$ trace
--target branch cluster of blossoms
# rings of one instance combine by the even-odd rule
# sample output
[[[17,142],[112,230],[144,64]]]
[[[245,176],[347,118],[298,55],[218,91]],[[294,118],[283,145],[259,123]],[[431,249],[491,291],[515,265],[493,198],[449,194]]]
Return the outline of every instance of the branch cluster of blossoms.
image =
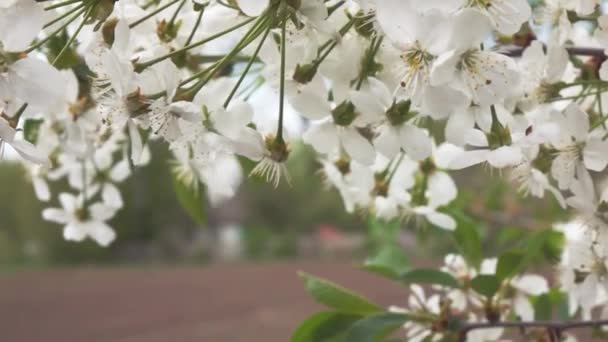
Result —
[[[526,0],[46,0],[0,0],[0,147],[8,145],[22,157],[40,201],[52,199],[48,182],[67,181],[73,192],[57,194],[62,207],[45,209],[43,218],[63,225],[65,239],[79,241],[90,238],[105,246],[115,240],[115,232],[107,223],[124,204],[117,186],[150,160],[149,142],[165,141],[174,157],[174,172],[180,181],[194,189],[203,184],[213,205],[232,197],[244,177],[240,157],[257,163],[251,173],[278,185],[282,177],[290,181],[285,164],[295,141],[301,140],[317,151],[326,182],[340,192],[348,211],[365,210],[384,220],[415,217],[451,231],[458,225],[445,209],[457,196],[457,189],[448,171],[484,164],[508,174],[524,193],[541,198],[548,194],[575,211],[580,223],[569,225],[562,263],[563,286],[571,292],[571,309],[583,308],[586,313],[607,301],[608,187],[600,177],[608,165],[608,97],[608,64],[603,50],[608,50],[608,20],[600,0],[547,0],[530,5]],[[507,286],[523,296],[532,289],[526,283],[534,280],[534,294],[548,287],[539,278],[512,277]],[[478,300],[461,292],[450,295],[457,308],[480,304]],[[450,256],[447,270],[463,277],[469,271],[457,256]],[[529,310],[516,296],[508,305],[523,318],[529,318]],[[432,299],[425,299],[420,289],[414,289],[419,304],[441,311]]]

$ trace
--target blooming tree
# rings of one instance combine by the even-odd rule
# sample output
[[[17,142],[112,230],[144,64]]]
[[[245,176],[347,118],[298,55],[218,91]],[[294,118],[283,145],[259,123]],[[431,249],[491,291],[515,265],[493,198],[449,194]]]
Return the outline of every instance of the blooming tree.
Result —
[[[376,341],[403,327],[407,341],[498,341],[516,326],[528,340],[574,340],[570,328],[598,326],[608,314],[608,184],[601,178],[608,164],[608,62],[608,17],[600,0],[121,0],[0,0],[0,149],[7,145],[19,155],[42,202],[53,198],[48,183],[67,180],[73,192],[57,194],[62,207],[43,210],[42,217],[62,225],[65,239],[79,241],[89,238],[106,247],[117,235],[107,222],[124,206],[119,185],[152,158],[148,145],[152,140],[166,143],[174,156],[173,167],[178,198],[196,220],[202,219],[196,203],[205,193],[213,205],[232,197],[245,175],[241,161],[248,158],[257,165],[248,173],[264,178],[274,185],[290,181],[286,165],[292,144],[301,141],[316,150],[325,181],[340,192],[347,211],[364,210],[382,221],[416,217],[453,234],[461,253],[446,255],[444,265],[434,270],[407,267],[399,249],[386,249],[366,263],[368,269],[410,286],[409,301],[385,309],[329,281],[302,274],[310,293],[330,308],[306,320],[294,334],[293,341]],[[481,164],[486,165],[510,177],[525,194],[539,198],[551,196],[576,216],[571,223],[557,224],[554,231],[535,232],[522,246],[484,259],[477,230],[459,221],[448,208],[458,192],[449,172]],[[526,271],[534,253],[557,235],[564,237],[558,273],[559,283],[551,287],[543,276]],[[568,307],[559,313],[563,322],[549,321],[559,303]]]

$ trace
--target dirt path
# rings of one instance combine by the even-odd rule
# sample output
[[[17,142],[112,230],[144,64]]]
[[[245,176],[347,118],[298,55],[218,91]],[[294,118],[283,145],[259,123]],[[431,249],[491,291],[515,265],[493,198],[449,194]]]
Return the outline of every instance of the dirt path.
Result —
[[[87,269],[29,272],[0,276],[0,340],[8,342],[130,342],[134,341],[159,342],[288,342],[291,333],[301,319],[321,308],[304,292],[302,284],[296,275],[296,270],[303,270],[348,285],[384,305],[397,304],[405,300],[403,290],[400,286],[357,270],[355,263],[314,263],[299,262],[249,265],[218,265],[209,267],[130,269]]]

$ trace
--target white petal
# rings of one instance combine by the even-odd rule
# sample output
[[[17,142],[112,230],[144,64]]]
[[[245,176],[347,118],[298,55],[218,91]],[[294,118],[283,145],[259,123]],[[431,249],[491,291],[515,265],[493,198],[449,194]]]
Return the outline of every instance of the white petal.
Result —
[[[597,139],[589,139],[586,144],[583,153],[584,163],[586,168],[596,172],[600,172],[604,170],[608,164],[608,141]]]
[[[513,166],[519,164],[523,160],[523,155],[520,149],[515,147],[509,146],[502,146],[497,149],[490,152],[488,156],[488,163],[493,166],[497,168],[503,168],[509,166]]]
[[[456,221],[450,216],[449,215],[437,212],[431,212],[426,215],[427,219],[434,225],[444,229],[449,230],[451,231],[456,229],[456,225],[457,225]]]
[[[380,127],[378,135],[374,140],[373,144],[377,151],[383,155],[388,158],[393,158],[399,153],[400,149],[400,145],[398,133],[394,128],[386,125]]]
[[[445,130],[446,140],[451,143],[460,146],[464,146],[466,142],[465,139],[465,132],[466,132],[474,127],[475,123],[474,117],[467,111],[459,111],[450,116],[447,122]]]
[[[113,229],[104,223],[98,222],[90,222],[88,228],[88,233],[91,237],[93,239],[100,245],[106,247],[110,245],[116,238],[116,234]]]
[[[114,166],[110,172],[110,177],[114,182],[119,183],[123,182],[130,174],[130,170],[128,161],[125,157],[125,159],[123,159]]]
[[[427,197],[429,200],[429,207],[438,207],[446,205],[455,199],[458,193],[456,185],[451,177],[445,172],[437,171],[432,174],[429,178],[428,182]]]
[[[68,223],[69,219],[69,217],[67,213],[63,210],[55,208],[48,208],[44,210],[43,209],[42,216],[45,220],[62,224],[64,224]]]
[[[355,160],[365,165],[370,165],[375,161],[376,153],[371,143],[366,139],[354,128],[346,128],[341,132],[340,137],[342,145],[347,153]]]
[[[3,44],[3,48],[7,51],[20,51],[25,50],[40,32],[44,23],[44,17],[45,13],[42,5],[34,1],[19,1],[7,10],[4,9],[0,10],[0,40]]]
[[[519,290],[527,294],[536,296],[540,295],[549,291],[548,281],[543,277],[539,275],[527,274],[513,279],[512,284],[515,287]]]
[[[110,206],[105,204],[99,203],[95,203],[89,207],[89,211],[91,218],[97,221],[106,221],[114,217],[116,213],[116,208]]]
[[[123,208],[123,202],[121,194],[117,187],[110,183],[106,183],[103,187],[102,196],[104,203],[114,208]]]
[[[410,124],[403,124],[401,129],[399,131],[401,146],[410,158],[416,161],[424,160],[430,156],[432,152],[432,148],[433,144],[432,140],[428,135],[425,130]]]
[[[50,191],[47,182],[43,179],[39,177],[33,177],[32,179],[32,183],[37,197],[40,201],[44,201],[45,202],[50,200]]]
[[[304,133],[303,138],[304,142],[310,144],[317,152],[322,153],[328,153],[332,151],[338,147],[339,139],[338,141],[337,131],[336,127],[330,122],[326,122],[321,124],[314,124],[310,126],[308,130]]]
[[[63,232],[64,239],[68,241],[74,241],[78,242],[83,241],[86,237],[86,227],[81,223],[70,223],[64,227]]]
[[[269,6],[269,0],[236,0],[238,6],[246,15],[254,17],[261,15],[265,9]]]
[[[44,164],[48,163],[48,159],[46,155],[39,149],[29,142],[24,140],[16,140],[9,144],[23,157],[23,158],[32,162],[40,164]]]

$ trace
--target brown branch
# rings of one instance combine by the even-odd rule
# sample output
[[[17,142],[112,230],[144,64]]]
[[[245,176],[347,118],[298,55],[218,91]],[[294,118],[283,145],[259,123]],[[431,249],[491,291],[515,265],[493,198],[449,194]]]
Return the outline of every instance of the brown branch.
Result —
[[[602,60],[606,59],[605,49],[599,48],[589,47],[585,47],[569,46],[571,47],[566,47],[566,49],[570,55],[595,57]],[[514,57],[521,57],[526,47],[511,45],[510,46],[506,46],[499,49],[496,51],[507,56]],[[546,51],[546,46],[544,46],[544,50]]]
[[[595,320],[593,321],[529,321],[527,322],[509,321],[490,323],[492,322],[478,323],[469,323],[465,324],[459,329],[460,333],[460,341],[466,341],[467,335],[471,330],[497,328],[518,328],[523,331],[528,328],[545,328],[550,334],[552,342],[555,337],[559,337],[563,331],[579,328],[591,328],[604,325],[608,325],[608,320]]]

